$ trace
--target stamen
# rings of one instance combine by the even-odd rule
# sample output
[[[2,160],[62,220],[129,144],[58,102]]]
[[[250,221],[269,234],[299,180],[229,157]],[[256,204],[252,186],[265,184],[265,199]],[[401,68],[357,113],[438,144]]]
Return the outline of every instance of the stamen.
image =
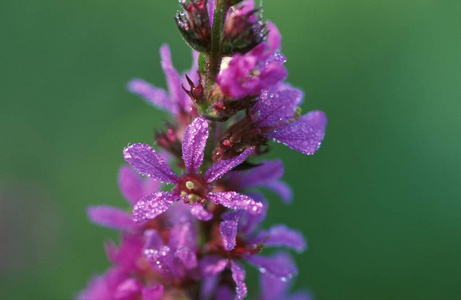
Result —
[[[191,181],[187,181],[185,185],[186,185],[186,187],[190,190],[194,189],[195,186],[193,182]]]

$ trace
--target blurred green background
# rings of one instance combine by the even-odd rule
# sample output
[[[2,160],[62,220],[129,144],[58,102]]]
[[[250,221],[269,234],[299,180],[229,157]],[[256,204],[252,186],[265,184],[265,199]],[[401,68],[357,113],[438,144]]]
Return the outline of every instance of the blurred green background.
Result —
[[[275,144],[271,157],[281,156],[286,163],[285,180],[293,185],[295,202],[287,208],[272,196],[268,223],[283,222],[304,232],[310,245],[309,251],[296,257],[300,268],[295,287],[309,286],[318,300],[339,299],[461,299],[461,192],[460,85],[461,81],[460,36],[460,2],[441,0],[396,1],[334,0],[265,0],[264,16],[277,24],[284,37],[283,51],[288,58],[289,81],[307,92],[303,110],[322,109],[329,117],[326,139],[316,155],[308,157]],[[159,63],[158,47],[165,42],[171,45],[175,65],[181,70],[188,68],[191,61],[189,51],[176,31],[172,16],[178,7],[176,0],[110,1],[106,0],[56,1],[1,0],[0,5],[0,84],[0,120],[2,149],[0,153],[1,299],[69,299],[86,284],[91,275],[103,271],[108,265],[103,248],[103,240],[117,237],[115,232],[89,224],[84,209],[91,204],[126,205],[117,189],[116,174],[122,162],[122,148],[129,142],[151,142],[153,128],[159,128],[166,116],[127,92],[124,85],[131,77],[142,77],[164,88],[165,83]]]

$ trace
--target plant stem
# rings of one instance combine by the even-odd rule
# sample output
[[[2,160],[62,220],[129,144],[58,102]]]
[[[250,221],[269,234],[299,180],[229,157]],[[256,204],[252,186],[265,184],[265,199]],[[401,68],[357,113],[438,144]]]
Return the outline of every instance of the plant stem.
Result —
[[[213,22],[211,41],[211,51],[209,57],[209,63],[207,73],[207,80],[215,81],[220,68],[222,57],[221,51],[222,33],[226,15],[229,8],[228,0],[216,0]]]

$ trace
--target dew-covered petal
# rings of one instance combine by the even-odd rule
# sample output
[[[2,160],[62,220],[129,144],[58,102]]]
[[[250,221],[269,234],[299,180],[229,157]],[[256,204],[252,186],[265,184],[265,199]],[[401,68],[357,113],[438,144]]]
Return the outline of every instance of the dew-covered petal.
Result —
[[[196,225],[190,218],[183,218],[181,221],[175,222],[171,230],[168,245],[173,249],[178,249],[184,247],[191,249],[196,249],[197,245],[197,234],[198,236]]]
[[[324,136],[324,132],[319,130],[315,130],[313,127],[306,123],[295,121],[284,127],[278,128],[276,130],[263,134],[267,137],[273,139],[278,142],[282,143],[292,149],[300,152],[307,155],[311,155],[315,153],[319,148]]]
[[[280,247],[286,247],[300,252],[304,251],[307,247],[306,241],[301,233],[295,230],[291,229],[284,225],[273,225],[270,229],[266,231],[262,231],[256,238],[254,242],[257,243],[264,243],[265,246]]]
[[[245,277],[245,272],[244,268],[234,261],[230,262],[231,267],[232,277],[236,285],[236,295],[235,300],[240,300],[246,297],[247,293],[247,287],[244,281]]]
[[[216,180],[246,160],[250,155],[254,153],[254,147],[244,150],[240,155],[239,155],[230,159],[220,161],[216,163],[209,169],[207,171],[205,175],[205,180],[210,183]]]
[[[184,134],[184,138],[182,142],[182,156],[187,170],[189,174],[195,174],[203,162],[204,152],[209,133],[208,128],[208,121],[202,118],[196,118],[186,129]]]
[[[223,214],[222,217],[223,221],[220,224],[220,233],[221,231],[223,245],[226,250],[229,251],[235,248],[236,244],[236,240],[238,229],[238,223],[243,212],[239,211],[237,212],[228,212]]]
[[[133,213],[132,217],[134,222],[139,223],[152,219],[166,211],[175,201],[179,197],[175,194],[170,192],[155,192],[139,200],[133,208]]]
[[[167,183],[173,183],[177,182],[178,178],[169,165],[165,163],[163,159],[155,152],[154,148],[146,144],[137,143],[125,147],[123,152],[124,158],[136,171],[142,175],[157,179]]]
[[[319,130],[320,131],[325,132],[326,127],[327,123],[327,118],[325,114],[321,111],[312,111],[302,116],[299,121],[303,123],[306,123],[313,127],[315,130]]]
[[[282,181],[274,181],[266,184],[264,186],[279,195],[283,201],[287,204],[291,203],[293,198],[293,194],[292,190],[288,184]]]
[[[159,273],[164,277],[169,278],[182,278],[185,273],[185,269],[183,263],[179,259],[175,257],[174,253],[168,246],[164,245],[159,248],[151,249],[147,249],[143,252],[146,259],[147,259],[154,270]]]
[[[93,222],[102,226],[124,231],[132,231],[136,229],[136,225],[131,218],[131,216],[125,211],[121,209],[113,207],[107,206],[91,206],[87,208],[87,213],[89,217]]]
[[[282,89],[275,92],[271,89],[265,90],[261,93],[259,100],[254,107],[251,112],[253,120],[257,123],[259,127],[273,127],[281,123],[285,123],[294,118],[295,111],[302,101],[303,97],[303,91],[288,86],[284,86]]]
[[[131,80],[128,84],[128,88],[131,92],[136,94],[143,98],[147,102],[152,105],[163,110],[167,111],[175,116],[177,113],[177,105],[171,100],[166,91],[160,88],[157,88],[145,81],[141,79],[136,79]]]
[[[209,255],[202,258],[199,263],[199,268],[200,272],[203,277],[212,277],[216,276],[222,272],[226,267],[228,263],[227,259],[217,256],[213,255]]]
[[[247,211],[252,214],[260,214],[263,210],[263,205],[261,202],[257,202],[253,199],[245,195],[236,192],[230,191],[231,192],[209,193],[207,198],[217,204],[219,204],[231,209],[238,210],[243,210]]]
[[[168,45],[164,44],[160,49],[161,65],[165,74],[170,95],[173,101],[174,102],[180,105],[185,93],[181,85],[181,79],[178,73],[172,64],[171,55],[170,49]]]
[[[145,300],[161,300],[163,295],[164,287],[161,285],[155,285],[151,287],[144,287],[142,290],[142,299]]]
[[[261,256],[259,255],[254,255],[247,258],[247,261],[257,267],[261,273],[266,273],[270,275],[274,276],[282,280],[288,280],[297,274],[297,269],[293,261],[289,255],[283,252],[279,252],[274,255],[270,257]]]
[[[239,223],[240,232],[246,234],[250,234],[262,223],[265,218],[267,214],[268,206],[268,202],[264,198],[262,194],[256,192],[252,192],[248,194],[254,200],[263,204],[262,212],[260,214],[256,214],[244,213],[241,218]]]
[[[205,209],[201,203],[196,203],[189,205],[191,206],[191,210],[190,210],[192,214],[193,215],[198,219],[204,221],[208,221],[212,219],[213,215],[213,214]]]
[[[144,232],[144,236],[145,240],[144,250],[149,249],[160,249],[163,245],[164,247],[164,242],[160,234],[157,230],[153,229],[149,229]]]
[[[178,249],[175,254],[177,258],[179,258],[187,269],[192,269],[196,267],[197,265],[197,258],[195,252],[186,247],[185,247]]]

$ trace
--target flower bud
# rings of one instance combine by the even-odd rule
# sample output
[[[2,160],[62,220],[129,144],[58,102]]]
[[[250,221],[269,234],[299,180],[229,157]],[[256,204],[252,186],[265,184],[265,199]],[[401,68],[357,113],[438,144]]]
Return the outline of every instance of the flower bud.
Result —
[[[178,29],[187,43],[195,50],[199,52],[209,52],[211,43],[211,29],[207,7],[207,1],[201,0],[189,0],[189,4],[186,4],[186,0],[182,0],[181,4],[185,10],[181,12],[177,12],[175,19]]]
[[[224,26],[223,42],[222,47],[223,54],[227,56],[231,56],[236,53],[240,53],[244,54],[251,50],[261,43],[267,34],[266,25],[256,13],[261,9],[253,9],[249,11],[244,7],[238,8],[230,14]]]

